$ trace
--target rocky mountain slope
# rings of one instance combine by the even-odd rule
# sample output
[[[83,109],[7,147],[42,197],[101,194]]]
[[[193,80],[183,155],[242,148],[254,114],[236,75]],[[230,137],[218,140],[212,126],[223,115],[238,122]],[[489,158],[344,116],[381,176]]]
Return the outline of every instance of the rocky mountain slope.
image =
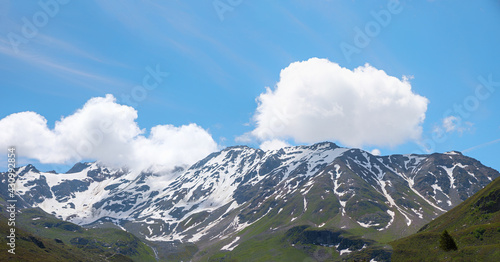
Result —
[[[442,154],[374,156],[364,150],[341,148],[332,143],[320,143],[310,146],[300,146],[265,152],[261,150],[242,146],[231,147],[212,154],[187,169],[179,167],[167,173],[150,170],[139,172],[131,172],[125,169],[110,169],[98,163],[78,163],[65,174],[38,171],[34,166],[29,165],[18,169],[18,191],[20,199],[28,206],[38,207],[63,219],[82,225],[96,225],[107,222],[111,222],[146,240],[168,242],[181,248],[180,252],[185,252],[185,243],[195,243],[195,259],[222,251],[229,253],[243,242],[262,234],[284,233],[295,226],[307,225],[317,229],[342,230],[372,240],[383,243],[414,233],[425,224],[464,201],[500,175],[497,171],[484,166],[478,161],[454,151]],[[334,253],[345,255],[363,248],[352,245],[347,247],[337,246]],[[340,243],[318,243],[333,246]],[[7,174],[1,173],[0,179],[4,180]]]

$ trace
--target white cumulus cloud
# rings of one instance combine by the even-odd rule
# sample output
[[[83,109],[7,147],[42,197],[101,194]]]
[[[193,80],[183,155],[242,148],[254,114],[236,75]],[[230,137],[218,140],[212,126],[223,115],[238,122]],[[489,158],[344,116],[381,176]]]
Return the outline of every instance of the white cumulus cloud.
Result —
[[[373,149],[371,152],[372,155],[376,156],[380,156],[381,155],[381,151],[378,149]]]
[[[276,150],[286,147],[292,146],[291,145],[284,141],[278,139],[274,139],[272,140],[267,140],[260,144],[260,148],[265,151]]]
[[[379,70],[367,64],[351,71],[325,59],[312,58],[306,61],[293,63],[280,72],[280,79],[273,90],[268,89],[257,98],[258,106],[254,116],[256,127],[250,134],[262,141],[277,139],[293,139],[297,142],[304,143],[312,143],[327,140],[338,141],[347,146],[354,147],[361,147],[365,145],[378,146],[394,146],[408,141],[420,138],[427,108],[428,99],[412,92],[408,76],[401,79],[387,75],[383,70]]]
[[[72,114],[56,122],[54,128],[50,129],[45,118],[34,112],[24,112],[12,114],[0,120],[0,147],[15,146],[19,156],[37,160],[43,163],[65,164],[83,160],[96,160],[112,166],[127,166],[131,168],[143,169],[154,165],[170,168],[180,165],[190,165],[218,149],[218,145],[206,130],[194,124],[185,125],[178,127],[170,125],[159,125],[152,128],[148,137],[144,135],[145,130],[140,128],[135,120],[139,116],[134,108],[116,103],[116,99],[111,94],[105,97],[98,97],[90,99],[83,107]]]

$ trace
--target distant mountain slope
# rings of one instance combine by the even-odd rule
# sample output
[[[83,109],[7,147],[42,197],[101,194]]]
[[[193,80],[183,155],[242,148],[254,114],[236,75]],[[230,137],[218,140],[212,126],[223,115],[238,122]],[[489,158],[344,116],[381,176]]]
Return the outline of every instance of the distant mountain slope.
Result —
[[[312,227],[306,231],[318,229],[365,237],[368,249],[373,243],[385,243],[413,233],[434,218],[457,205],[499,176],[498,172],[458,152],[440,154],[375,156],[363,150],[342,148],[332,143],[325,142],[309,146],[295,146],[267,152],[244,146],[230,147],[212,154],[190,167],[178,167],[168,174],[153,169],[140,172],[108,168],[98,163],[78,163],[65,174],[38,171],[33,165],[17,169],[19,195],[28,207],[39,207],[59,218],[83,225],[93,226],[105,222],[111,222],[146,240],[164,243],[181,249],[164,251],[185,254],[197,253],[193,259],[204,259],[215,253],[236,251],[243,242],[285,233],[293,227],[306,225]],[[361,250],[355,245],[342,252],[343,257]],[[0,180],[5,181],[6,173],[0,173]],[[336,248],[333,252],[339,255],[342,249]]]
[[[417,233],[408,237],[394,241],[390,244],[394,247],[393,261],[497,261],[500,257],[500,178],[497,179],[456,207],[427,224]],[[458,247],[458,251],[453,251],[445,252],[438,248],[439,235],[446,229],[455,240]]]

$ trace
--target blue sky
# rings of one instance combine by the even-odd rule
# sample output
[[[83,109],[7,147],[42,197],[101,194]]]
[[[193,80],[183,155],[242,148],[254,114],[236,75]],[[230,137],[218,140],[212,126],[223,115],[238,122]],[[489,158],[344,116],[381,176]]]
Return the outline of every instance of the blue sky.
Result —
[[[57,121],[74,114],[93,98],[113,95],[116,104],[131,106],[137,113],[136,124],[142,131],[142,136],[151,138],[151,129],[157,125],[168,126],[163,133],[186,131],[174,128],[196,124],[186,135],[203,130],[210,135],[218,148],[240,144],[258,147],[266,138],[250,134],[261,124],[255,122],[259,103],[256,99],[266,92],[266,87],[276,91],[281,71],[295,62],[308,61],[312,58],[321,58],[352,71],[365,64],[390,76],[411,84],[411,93],[428,99],[424,120],[417,125],[422,128],[419,137],[411,137],[395,144],[362,142],[358,146],[369,151],[376,149],[383,155],[397,153],[462,151],[499,171],[500,139],[500,66],[499,1],[355,1],[211,1],[96,1],[0,1],[0,79],[1,97],[0,120],[14,113],[32,111],[46,119],[49,131],[54,129]],[[46,151],[31,155],[18,151],[20,164],[31,162],[46,169],[65,169],[69,159],[36,157]],[[313,132],[304,140],[292,133],[271,137],[291,145],[315,142]],[[331,132],[330,140],[342,146],[351,145]],[[37,132],[25,133],[12,126],[12,134],[30,136]],[[213,142],[207,141],[200,154],[213,150]],[[157,87],[147,90],[142,83],[145,77]],[[91,153],[80,160],[90,160],[100,157]],[[346,52],[345,46],[352,48],[352,53]],[[369,130],[355,130],[366,134]],[[3,140],[12,139],[4,134]],[[12,142],[2,141],[3,146]]]

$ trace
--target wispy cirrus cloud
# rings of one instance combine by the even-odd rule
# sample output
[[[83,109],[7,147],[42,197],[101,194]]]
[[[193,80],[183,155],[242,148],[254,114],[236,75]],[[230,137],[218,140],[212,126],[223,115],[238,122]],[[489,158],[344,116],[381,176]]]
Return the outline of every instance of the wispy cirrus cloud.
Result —
[[[488,146],[495,144],[500,142],[500,139],[497,139],[484,143],[465,149],[461,151],[464,153],[466,153],[472,151]]]
[[[464,122],[459,118],[455,116],[449,116],[442,119],[442,127],[447,133],[458,132],[459,134],[463,134],[465,132],[471,132],[474,124],[472,122],[466,121]]]
[[[43,41],[38,45],[49,46],[53,50],[58,50],[57,54],[51,53],[51,54],[41,51],[42,49],[26,48],[19,52],[15,52],[12,48],[10,43],[5,39],[0,38],[0,54],[19,62],[25,65],[32,66],[82,87],[94,90],[101,90],[103,86],[111,88],[114,86],[125,86],[133,84],[121,79],[115,78],[109,75],[102,74],[88,68],[83,64],[75,65],[70,58],[78,57],[98,63],[102,63],[107,60],[107,63],[119,64],[102,58],[99,58],[74,46],[67,42],[41,34],[37,36]]]
[[[175,50],[185,58],[207,71],[207,76],[220,86],[229,89],[237,88],[229,84],[229,80],[236,78],[230,71],[233,67],[224,67],[223,65],[228,63],[244,69],[250,74],[261,76],[268,74],[254,60],[252,56],[244,56],[245,52],[240,52],[231,45],[231,41],[223,41],[230,39],[223,34],[226,24],[218,23],[207,23],[208,16],[213,15],[213,19],[218,20],[210,5],[206,13],[181,2],[174,3],[169,2],[145,1],[139,3],[132,1],[121,1],[119,5],[106,1],[99,1],[98,4],[107,15],[119,21],[130,33],[142,38],[148,37],[155,45],[163,46],[167,50]],[[249,29],[241,28],[241,34],[245,35],[252,32],[244,31]],[[276,54],[274,47],[270,47],[269,53]],[[262,41],[255,41],[255,45],[260,45]]]

